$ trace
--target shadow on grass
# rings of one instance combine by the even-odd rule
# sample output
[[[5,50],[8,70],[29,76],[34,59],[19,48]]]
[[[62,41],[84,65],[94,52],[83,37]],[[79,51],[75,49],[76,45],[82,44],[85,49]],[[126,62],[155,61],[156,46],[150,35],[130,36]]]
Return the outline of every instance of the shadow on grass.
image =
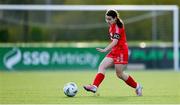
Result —
[[[161,104],[161,103],[163,104],[172,103],[170,104],[175,103],[180,103],[180,101],[178,101],[177,96],[170,96],[172,97],[166,96],[140,96],[142,97],[134,96],[103,96],[89,95],[89,96],[87,95],[85,96],[66,97],[62,97],[64,101],[64,103],[72,103],[89,104]],[[163,99],[161,98],[164,97]]]

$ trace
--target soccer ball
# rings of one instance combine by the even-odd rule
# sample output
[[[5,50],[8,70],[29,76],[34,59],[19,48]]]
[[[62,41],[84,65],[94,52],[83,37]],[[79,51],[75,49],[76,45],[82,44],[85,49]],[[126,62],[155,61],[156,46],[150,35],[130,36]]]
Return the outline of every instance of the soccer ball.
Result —
[[[69,97],[74,97],[78,91],[78,87],[77,87],[76,83],[72,82],[70,82],[66,84],[65,85],[63,89],[65,95]]]

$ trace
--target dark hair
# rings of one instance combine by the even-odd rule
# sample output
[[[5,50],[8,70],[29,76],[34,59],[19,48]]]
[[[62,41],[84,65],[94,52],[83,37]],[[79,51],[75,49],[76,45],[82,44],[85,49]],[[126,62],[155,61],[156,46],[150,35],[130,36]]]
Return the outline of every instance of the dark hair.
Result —
[[[120,21],[118,12],[115,10],[108,10],[106,13],[107,16],[112,16],[110,17],[115,18],[116,16],[117,20],[116,23],[119,28],[122,28],[123,27],[123,23]]]

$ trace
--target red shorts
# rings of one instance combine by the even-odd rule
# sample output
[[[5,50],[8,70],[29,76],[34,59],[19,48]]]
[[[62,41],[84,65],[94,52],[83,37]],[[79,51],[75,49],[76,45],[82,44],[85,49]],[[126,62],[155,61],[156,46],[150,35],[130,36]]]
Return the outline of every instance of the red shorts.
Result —
[[[128,64],[128,50],[117,50],[115,51],[111,51],[105,56],[111,58],[114,60],[114,64]]]

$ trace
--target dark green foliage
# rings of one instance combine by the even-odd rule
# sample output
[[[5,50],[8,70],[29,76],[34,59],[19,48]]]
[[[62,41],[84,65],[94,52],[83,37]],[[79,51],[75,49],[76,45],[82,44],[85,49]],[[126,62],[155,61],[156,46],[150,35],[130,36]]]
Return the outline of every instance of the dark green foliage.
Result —
[[[37,12],[31,11],[0,11],[1,16],[0,25],[0,32],[1,42],[44,42],[49,41],[47,42],[74,41],[108,41],[108,26],[105,22],[104,17],[105,11],[97,11],[93,12],[93,11],[89,12],[85,11],[68,11],[70,12],[62,11],[35,11]],[[134,5],[180,5],[179,0],[112,0],[54,0],[22,0],[24,1],[16,0],[0,0],[0,4],[48,4],[73,5],[71,4],[78,5],[129,5],[127,4]],[[153,29],[152,18],[146,18],[142,20],[128,24],[127,20],[135,17],[142,16],[148,14],[148,12],[139,12],[123,11],[119,11],[121,17],[124,21],[127,34],[127,39],[130,41],[139,41],[145,40],[149,41],[153,40]],[[168,12],[161,15],[157,16],[156,33],[157,35],[155,40],[160,41],[172,41],[172,35],[173,31],[172,22],[172,12]]]

